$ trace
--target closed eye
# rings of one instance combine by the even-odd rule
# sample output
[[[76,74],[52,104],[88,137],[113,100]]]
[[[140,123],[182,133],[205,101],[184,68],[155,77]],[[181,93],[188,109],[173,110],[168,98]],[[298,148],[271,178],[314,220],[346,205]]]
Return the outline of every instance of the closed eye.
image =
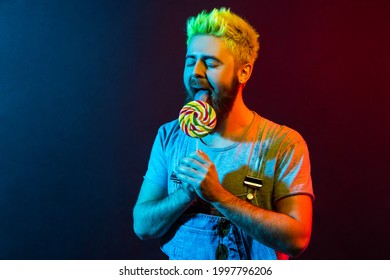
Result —
[[[199,59],[209,68],[215,68],[223,64],[220,60],[213,56],[203,56]],[[197,64],[197,59],[195,56],[189,55],[185,57],[187,58],[186,59],[185,63],[186,67],[190,67],[195,66],[196,62]]]
[[[210,59],[206,59],[206,61],[205,61],[207,66],[211,68],[215,68],[221,65],[221,62],[218,60],[211,58]]]
[[[196,63],[196,59],[192,57],[187,57],[186,60],[185,65],[188,66],[194,66]]]

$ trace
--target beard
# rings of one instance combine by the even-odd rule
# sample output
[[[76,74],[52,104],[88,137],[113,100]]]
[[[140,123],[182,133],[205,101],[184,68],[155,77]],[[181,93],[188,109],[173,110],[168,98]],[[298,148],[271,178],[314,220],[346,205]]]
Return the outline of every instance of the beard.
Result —
[[[239,87],[239,82],[237,77],[234,77],[229,85],[224,85],[219,88],[217,93],[211,92],[208,99],[207,103],[212,106],[216,113],[217,121],[217,127],[223,123],[226,119],[231,111],[237,96]],[[186,89],[186,95],[185,104],[189,102],[194,100],[195,93],[190,92]]]

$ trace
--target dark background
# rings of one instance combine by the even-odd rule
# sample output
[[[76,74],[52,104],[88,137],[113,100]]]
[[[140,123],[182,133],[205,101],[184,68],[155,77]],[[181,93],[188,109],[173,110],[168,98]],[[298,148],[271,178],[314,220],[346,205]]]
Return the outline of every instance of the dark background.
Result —
[[[203,9],[226,6],[249,20],[261,35],[261,50],[253,75],[244,94],[249,107],[265,117],[297,129],[309,143],[315,194],[313,235],[310,245],[300,259],[387,259],[389,248],[389,148],[389,97],[390,2],[386,0],[284,1],[207,1],[203,0],[125,1],[114,0],[60,1],[11,1],[0,1],[0,259],[156,259],[165,258],[159,250],[157,241],[140,241],[132,231],[132,211],[146,168],[151,146],[158,127],[163,123],[176,118],[183,102],[182,74],[185,50],[185,20]]]

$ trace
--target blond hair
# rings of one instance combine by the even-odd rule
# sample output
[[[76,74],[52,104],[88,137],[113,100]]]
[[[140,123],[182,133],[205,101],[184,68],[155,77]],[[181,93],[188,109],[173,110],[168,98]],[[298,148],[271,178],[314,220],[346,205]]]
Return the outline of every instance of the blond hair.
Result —
[[[221,39],[224,40],[228,47],[232,52],[236,60],[239,64],[254,63],[257,58],[260,45],[258,40],[259,35],[253,27],[244,19],[230,11],[230,9],[225,8],[213,9],[211,12],[203,11],[195,17],[190,17],[187,21],[187,46],[192,38],[197,35],[212,35]]]

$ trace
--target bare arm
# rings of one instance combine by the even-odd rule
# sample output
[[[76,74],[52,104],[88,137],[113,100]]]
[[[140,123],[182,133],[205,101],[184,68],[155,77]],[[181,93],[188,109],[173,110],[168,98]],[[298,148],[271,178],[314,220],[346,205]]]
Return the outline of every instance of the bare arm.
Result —
[[[213,202],[214,206],[234,223],[248,233],[255,239],[267,246],[291,256],[298,256],[306,247],[310,239],[311,227],[312,204],[310,196],[305,195],[296,195],[284,198],[277,202],[277,212],[266,210],[251,204],[231,194],[227,192],[218,197],[218,201]]]
[[[135,233],[142,239],[147,239],[158,238],[165,234],[172,225],[181,215],[191,203],[197,194],[188,187],[179,188],[179,189],[168,196],[167,191],[147,180],[144,180],[137,201],[133,210],[133,217],[134,223],[133,225]]]
[[[223,188],[220,184],[216,170],[214,165],[202,151],[183,159],[179,168],[177,176],[181,180],[193,186],[198,195],[203,199],[211,203],[223,214],[235,224],[260,242],[276,250],[295,257],[305,249],[310,239],[312,218],[312,206],[311,197],[304,195],[297,195],[284,198],[278,201],[276,207],[277,212],[263,209],[238,198]]]

